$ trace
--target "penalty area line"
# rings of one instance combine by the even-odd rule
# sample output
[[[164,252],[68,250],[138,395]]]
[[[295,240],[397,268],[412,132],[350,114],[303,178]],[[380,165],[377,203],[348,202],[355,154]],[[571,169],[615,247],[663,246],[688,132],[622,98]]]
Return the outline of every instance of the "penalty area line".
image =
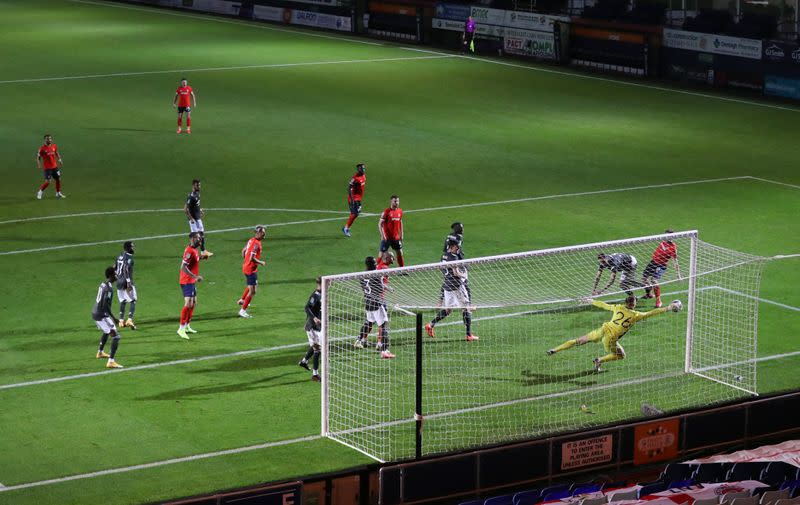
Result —
[[[148,463],[116,468],[81,474],[72,475],[63,477],[8,486],[0,486],[0,493],[11,491],[31,488],[60,483],[128,472],[149,469],[164,466],[213,458],[244,453],[264,449],[317,440],[323,438],[319,435],[309,436],[242,447],[193,455]]]
[[[147,213],[185,212],[183,208],[178,208],[172,209],[165,208],[161,209],[140,209],[109,211],[101,211],[66,214],[61,214],[13,219],[4,221],[0,221],[0,225],[49,220],[62,219],[81,217],[102,216],[132,214]],[[210,208],[204,209],[205,211],[222,212],[271,212],[304,213],[336,214],[349,215],[349,211],[341,211],[317,209],[264,208],[244,207],[232,207],[228,208]]]

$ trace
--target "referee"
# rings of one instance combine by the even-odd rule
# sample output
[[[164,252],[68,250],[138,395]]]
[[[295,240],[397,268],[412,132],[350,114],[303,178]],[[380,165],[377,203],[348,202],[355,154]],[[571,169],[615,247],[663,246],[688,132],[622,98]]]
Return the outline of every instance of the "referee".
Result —
[[[474,48],[473,41],[475,33],[476,28],[476,24],[472,16],[470,15],[465,23],[464,32],[462,38],[463,45],[461,53],[465,54],[468,50],[474,53]]]

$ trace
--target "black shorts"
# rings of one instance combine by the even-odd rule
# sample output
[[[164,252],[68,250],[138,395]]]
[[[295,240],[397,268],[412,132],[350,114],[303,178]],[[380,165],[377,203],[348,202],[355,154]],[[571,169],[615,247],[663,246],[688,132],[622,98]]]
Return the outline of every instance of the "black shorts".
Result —
[[[49,180],[52,179],[56,180],[60,180],[60,169],[45,169],[44,172],[44,176],[45,180]]]
[[[386,252],[390,247],[398,252],[402,250],[402,242],[399,240],[394,240],[388,239],[386,240],[381,240],[379,248],[380,252]]]
[[[362,202],[359,200],[355,200],[351,201],[348,201],[348,205],[349,207],[350,213],[357,216],[360,215],[362,206]]]
[[[474,32],[470,33],[468,32],[464,32],[463,38],[465,43],[468,44],[473,40],[474,36]]]
[[[177,107],[177,111],[179,114],[182,113],[190,113],[191,111],[191,107],[179,107],[181,106]]]

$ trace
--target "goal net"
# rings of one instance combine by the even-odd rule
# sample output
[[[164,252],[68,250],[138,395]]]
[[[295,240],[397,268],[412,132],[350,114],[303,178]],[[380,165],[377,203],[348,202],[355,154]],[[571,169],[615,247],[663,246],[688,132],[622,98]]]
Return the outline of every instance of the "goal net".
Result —
[[[323,277],[323,379],[322,434],[383,462],[415,457],[417,400],[423,405],[422,455],[427,455],[518,440],[637,418],[654,411],[666,412],[727,401],[756,393],[756,330],[760,276],[765,259],[701,242],[693,231],[442,263]],[[602,364],[603,373],[596,373],[592,359],[607,355],[603,342],[588,342],[548,356],[547,351],[598,328],[618,316],[588,303],[599,268],[599,253],[630,255],[637,261],[618,268],[613,284],[594,298],[611,304],[624,303],[627,290],[639,297],[637,312],[653,310],[655,300],[644,298],[643,275],[657,246],[668,239],[676,245],[681,277],[672,258],[658,282],[664,305],[680,299],[684,310],[659,314],[634,324],[618,342],[624,348],[625,358]],[[396,358],[384,360],[376,349],[378,327],[374,325],[364,348],[354,346],[366,319],[364,285],[377,276],[387,287],[382,295],[388,316],[388,347]],[[417,346],[416,314],[429,324],[443,308],[443,280],[448,268],[456,268],[469,298],[459,297],[450,314],[435,325],[433,338],[423,333],[421,348]],[[470,312],[472,334],[480,339],[467,341],[464,311]],[[613,274],[610,267],[603,270],[596,289],[604,288]]]

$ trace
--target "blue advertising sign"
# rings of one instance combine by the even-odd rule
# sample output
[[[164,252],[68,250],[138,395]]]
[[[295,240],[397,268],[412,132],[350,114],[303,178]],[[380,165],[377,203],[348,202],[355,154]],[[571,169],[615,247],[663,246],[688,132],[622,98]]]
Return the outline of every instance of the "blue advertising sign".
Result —
[[[800,79],[794,79],[771,75],[766,75],[764,82],[764,92],[769,95],[778,96],[799,100],[800,100]]]
[[[435,17],[437,18],[464,22],[470,14],[470,5],[454,4],[450,4],[441,2],[437,2],[435,6]]]

